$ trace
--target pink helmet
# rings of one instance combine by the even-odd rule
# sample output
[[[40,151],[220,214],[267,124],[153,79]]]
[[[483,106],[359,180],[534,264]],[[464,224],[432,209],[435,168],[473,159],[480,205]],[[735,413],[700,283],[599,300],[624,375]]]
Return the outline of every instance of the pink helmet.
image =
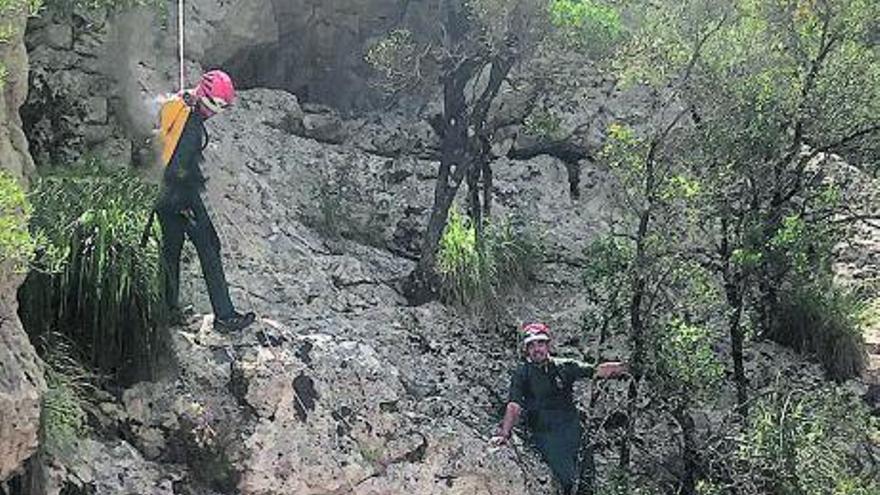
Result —
[[[531,323],[525,324],[522,328],[523,334],[523,345],[527,345],[532,342],[539,341],[547,341],[551,340],[550,330],[547,324],[535,322],[537,323]]]
[[[203,105],[212,115],[220,112],[233,103],[235,96],[235,91],[233,83],[229,75],[223,71],[219,70],[212,70],[203,74],[199,83],[195,91],[195,95]]]

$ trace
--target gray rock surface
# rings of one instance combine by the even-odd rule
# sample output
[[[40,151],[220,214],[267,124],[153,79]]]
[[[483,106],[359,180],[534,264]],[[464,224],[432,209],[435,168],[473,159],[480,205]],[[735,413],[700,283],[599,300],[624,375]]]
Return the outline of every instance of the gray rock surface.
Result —
[[[15,177],[22,178],[28,177],[34,173],[34,164],[29,153],[28,142],[22,129],[22,121],[18,111],[28,95],[28,55],[24,42],[24,35],[27,16],[27,12],[20,9],[11,8],[4,12],[1,20],[9,29],[9,40],[0,44],[0,57],[5,69],[3,80],[2,93],[0,97],[0,167]]]
[[[17,316],[17,288],[23,280],[23,275],[13,273],[7,263],[0,262],[0,481],[4,480],[19,469],[24,461],[30,457],[37,449],[40,423],[40,409],[41,399],[46,387],[43,377],[41,364]]]
[[[143,455],[156,462],[188,463],[191,482],[219,489],[235,485],[242,493],[481,493],[550,493],[552,486],[545,466],[520,441],[514,449],[492,450],[486,442],[497,422],[505,400],[508,369],[516,360],[516,339],[507,337],[523,319],[549,319],[563,337],[577,333],[580,299],[568,284],[578,284],[577,268],[565,259],[549,263],[539,276],[549,280],[495,323],[505,331],[488,333],[480,323],[437,304],[410,308],[397,290],[398,283],[412,268],[413,262],[397,255],[401,219],[409,216],[418,227],[430,206],[436,162],[414,158],[393,159],[365,152],[357,132],[346,145],[333,146],[293,134],[284,121],[303,114],[295,97],[278,90],[243,91],[238,107],[207,123],[212,137],[203,168],[209,177],[207,200],[221,238],[233,299],[241,310],[255,309],[263,319],[241,335],[221,336],[210,329],[210,317],[196,319],[174,333],[171,346],[178,368],[175,379],[131,388],[124,394],[125,424]],[[570,258],[579,260],[581,242],[602,225],[596,224],[601,186],[583,191],[596,201],[569,201],[564,167],[551,158],[537,158],[527,162],[498,162],[499,215],[518,213],[529,217],[548,243],[563,247]],[[185,268],[184,292],[200,313],[210,312],[197,263],[192,257]]]
[[[45,388],[40,362],[17,317],[17,289],[23,279],[23,274],[14,272],[8,260],[0,260],[0,482],[19,469],[24,461],[34,453],[37,447],[41,398]],[[27,94],[28,60],[23,41],[26,12],[16,10],[3,13],[3,26],[10,29],[8,42],[0,43],[0,55],[5,69],[2,95],[0,99],[0,172],[8,174],[26,184],[27,178],[34,170],[18,111]]]
[[[80,441],[73,452],[64,458],[64,463],[50,462],[44,465],[39,475],[39,493],[43,495],[59,495],[63,493],[87,493],[97,495],[113,495],[123,493],[150,495],[175,495],[174,483],[183,478],[183,469],[169,464],[160,465],[144,460],[140,452],[130,444],[122,440],[102,441],[88,438]]]

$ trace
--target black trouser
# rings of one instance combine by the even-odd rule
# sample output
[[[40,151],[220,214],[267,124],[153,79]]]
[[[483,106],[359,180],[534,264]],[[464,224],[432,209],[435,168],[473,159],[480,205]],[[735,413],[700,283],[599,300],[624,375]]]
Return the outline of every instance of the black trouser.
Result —
[[[582,445],[585,440],[584,433],[578,412],[574,409],[555,411],[541,411],[536,414],[532,432],[532,441],[544,458],[559,483],[561,495],[573,495],[575,486],[578,486],[577,495],[590,493],[589,483],[584,483],[582,479]]]
[[[234,307],[230,298],[221,259],[219,238],[199,194],[193,193],[182,194],[172,190],[165,190],[162,195],[156,209],[163,235],[162,250],[162,257],[165,270],[165,301],[169,308],[179,308],[180,257],[185,233],[194,245],[197,251],[215,317],[221,320],[230,317],[234,314]]]

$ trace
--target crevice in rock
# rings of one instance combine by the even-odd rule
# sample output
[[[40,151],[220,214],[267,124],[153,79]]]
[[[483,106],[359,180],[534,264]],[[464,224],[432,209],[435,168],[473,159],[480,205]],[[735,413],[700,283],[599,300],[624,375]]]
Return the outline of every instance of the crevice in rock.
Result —
[[[308,375],[301,374],[293,380],[293,386],[295,398],[294,403],[294,408],[298,418],[304,422],[307,420],[309,412],[314,410],[316,402],[320,397],[314,386],[314,382]]]

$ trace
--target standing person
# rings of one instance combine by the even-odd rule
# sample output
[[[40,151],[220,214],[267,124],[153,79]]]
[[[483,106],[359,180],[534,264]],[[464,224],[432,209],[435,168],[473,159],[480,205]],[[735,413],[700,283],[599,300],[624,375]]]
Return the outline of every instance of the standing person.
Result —
[[[182,314],[179,304],[179,287],[180,257],[185,234],[196,248],[214,314],[214,329],[223,332],[238,331],[250,325],[256,318],[253,312],[242,314],[236,311],[230,298],[221,258],[219,238],[200,196],[206,181],[200,166],[209,139],[204,122],[232,104],[236,93],[231,78],[223,71],[213,70],[203,74],[196,89],[184,91],[165,102],[160,109],[160,122],[161,158],[165,166],[162,189],[156,207],[163,237],[161,254],[165,272],[165,301],[171,313],[172,321],[181,321]]]
[[[531,323],[523,326],[525,359],[512,373],[508,403],[502,422],[495,435],[490,441],[494,445],[506,444],[519,417],[524,413],[528,430],[533,444],[539,450],[558,481],[563,495],[572,495],[580,475],[579,456],[582,439],[582,434],[578,411],[573,398],[573,385],[576,380],[595,377],[602,378],[611,378],[623,375],[627,369],[625,364],[618,362],[607,362],[594,366],[574,360],[550,357],[551,338],[549,327],[542,323]]]

